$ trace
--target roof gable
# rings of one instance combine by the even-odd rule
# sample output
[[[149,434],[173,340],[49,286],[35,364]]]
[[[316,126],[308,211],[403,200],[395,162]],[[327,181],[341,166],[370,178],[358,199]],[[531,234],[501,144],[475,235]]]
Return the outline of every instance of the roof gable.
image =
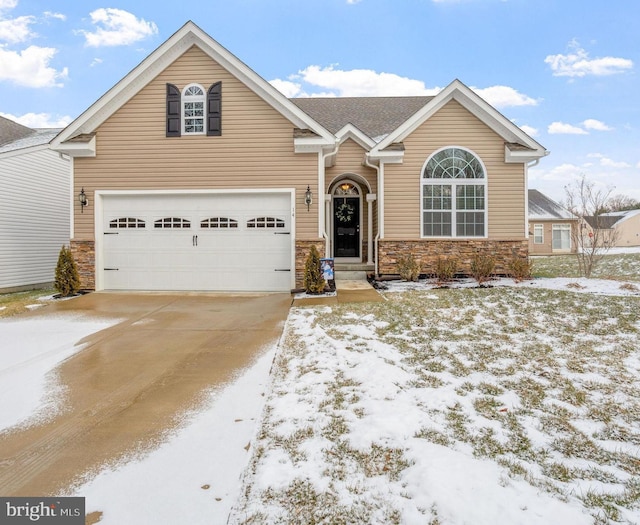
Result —
[[[527,162],[538,159],[548,154],[545,148],[499,112],[459,80],[455,80],[430,100],[419,110],[380,142],[372,152],[373,158],[379,155],[383,156],[383,151],[393,144],[401,142],[427,120],[452,100],[456,101],[491,129],[505,140],[505,162]]]
[[[4,145],[29,136],[33,134],[34,130],[4,117],[0,117],[0,146]]]
[[[332,134],[321,125],[291,102],[271,85],[203,31],[190,20],[180,29],[146,58],[135,68],[61,132],[51,145],[56,149],[64,142],[77,136],[94,133],[98,127],[153,79],[191,47],[195,45],[246,85],[259,96],[278,111],[298,128],[311,130],[318,138],[315,142],[321,146],[332,145],[334,141]]]

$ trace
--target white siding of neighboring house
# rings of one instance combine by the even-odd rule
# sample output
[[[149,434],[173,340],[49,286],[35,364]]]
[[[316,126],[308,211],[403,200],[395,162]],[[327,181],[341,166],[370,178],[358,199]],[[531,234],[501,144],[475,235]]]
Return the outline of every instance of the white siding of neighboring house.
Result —
[[[58,255],[61,247],[69,244],[70,220],[70,161],[47,148],[42,146],[0,154],[0,292],[32,287],[36,285],[53,282]]]

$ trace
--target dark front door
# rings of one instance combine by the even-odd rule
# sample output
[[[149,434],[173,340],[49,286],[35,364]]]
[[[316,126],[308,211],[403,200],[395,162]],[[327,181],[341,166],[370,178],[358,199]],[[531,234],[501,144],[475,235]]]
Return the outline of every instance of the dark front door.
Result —
[[[357,197],[334,197],[333,202],[334,226],[334,257],[355,258],[360,257],[360,245],[359,241],[360,233],[360,215],[359,211],[360,199]]]

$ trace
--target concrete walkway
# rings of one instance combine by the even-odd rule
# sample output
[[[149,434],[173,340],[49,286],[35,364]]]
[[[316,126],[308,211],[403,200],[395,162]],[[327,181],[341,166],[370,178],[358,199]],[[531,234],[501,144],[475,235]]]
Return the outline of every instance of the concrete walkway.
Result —
[[[33,427],[0,434],[0,493],[4,496],[39,496],[54,495],[84,473],[130,454],[155,447],[186,411],[198,408],[204,392],[228,382],[238,373],[253,363],[263,350],[276,344],[282,332],[291,302],[290,294],[242,295],[238,296],[209,294],[146,294],[94,293],[66,301],[61,301],[25,315],[34,316],[49,316],[59,313],[70,313],[125,320],[85,339],[86,348],[61,364],[57,370],[60,383],[65,390],[65,410],[52,420]]]
[[[306,306],[370,302],[383,302],[384,298],[378,293],[368,281],[364,280],[336,280],[336,293],[333,295],[326,295],[314,297],[303,297],[294,299],[293,306]]]

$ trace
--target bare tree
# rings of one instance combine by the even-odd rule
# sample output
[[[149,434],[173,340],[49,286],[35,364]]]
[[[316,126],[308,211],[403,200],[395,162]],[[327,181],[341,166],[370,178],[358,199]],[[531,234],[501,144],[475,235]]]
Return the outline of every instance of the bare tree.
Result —
[[[622,211],[640,209],[640,201],[626,195],[620,194],[612,196],[608,201],[607,206],[607,212]]]
[[[572,241],[577,248],[576,255],[580,274],[589,278],[597,264],[610,248],[615,245],[618,233],[613,227],[612,218],[604,214],[608,208],[613,188],[605,189],[597,189],[595,184],[582,175],[580,179],[565,187],[566,199],[566,208],[579,218],[579,227],[572,231]]]

